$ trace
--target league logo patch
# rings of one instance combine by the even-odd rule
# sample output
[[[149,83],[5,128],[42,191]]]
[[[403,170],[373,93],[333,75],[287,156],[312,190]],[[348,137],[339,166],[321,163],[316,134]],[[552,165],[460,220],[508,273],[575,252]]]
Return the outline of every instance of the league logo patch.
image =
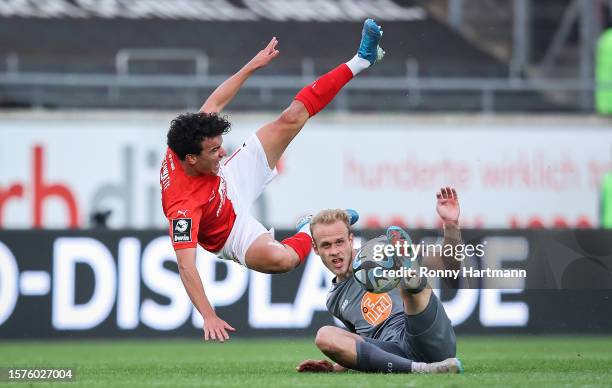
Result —
[[[192,222],[192,218],[180,218],[172,220],[173,238],[173,242],[177,243],[180,242],[191,242],[192,240],[191,236]]]

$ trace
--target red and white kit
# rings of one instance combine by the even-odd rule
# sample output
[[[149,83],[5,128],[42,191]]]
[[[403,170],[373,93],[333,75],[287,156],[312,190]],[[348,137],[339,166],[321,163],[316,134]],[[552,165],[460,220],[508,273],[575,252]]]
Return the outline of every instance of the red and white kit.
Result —
[[[169,231],[174,249],[194,248],[198,243],[206,250],[216,254],[224,259],[233,260],[245,266],[246,251],[256,238],[269,231],[251,215],[251,208],[266,186],[278,173],[270,168],[259,138],[254,134],[247,141],[222,163],[218,175],[208,175],[190,176],[185,173],[176,154],[168,148],[160,172],[160,182],[162,193],[162,206],[169,223]]]

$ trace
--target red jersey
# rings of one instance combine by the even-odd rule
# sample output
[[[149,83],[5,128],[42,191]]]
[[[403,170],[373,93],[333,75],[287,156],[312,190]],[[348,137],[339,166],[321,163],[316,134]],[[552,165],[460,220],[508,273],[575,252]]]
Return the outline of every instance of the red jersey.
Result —
[[[168,147],[160,172],[160,181],[162,196],[162,204],[165,215],[169,222],[169,230],[174,250],[196,247],[197,243],[210,252],[220,251],[228,238],[236,218],[235,212],[231,200],[227,197],[226,182],[220,176],[203,174],[198,176],[190,176],[185,173],[176,154]]]

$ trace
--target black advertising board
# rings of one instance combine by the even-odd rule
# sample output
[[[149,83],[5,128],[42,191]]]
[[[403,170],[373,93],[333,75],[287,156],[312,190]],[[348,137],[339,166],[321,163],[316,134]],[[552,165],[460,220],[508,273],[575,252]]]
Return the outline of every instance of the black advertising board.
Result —
[[[201,336],[201,319],[194,311],[181,283],[169,238],[164,231],[105,230],[59,231],[0,231],[0,339],[44,338],[185,337]],[[600,230],[470,230],[464,232],[464,242],[475,244],[484,243],[485,260],[496,259],[501,268],[523,268],[528,276],[498,289],[501,283],[478,283],[456,290],[440,290],[439,294],[458,333],[612,333],[612,293],[610,267],[612,252],[612,232]],[[234,263],[201,256],[197,263],[207,291],[219,315],[237,329],[236,336],[312,336],[320,326],[336,323],[325,310],[325,295],[330,283],[330,274],[313,254],[303,266],[292,272],[280,275],[267,275],[248,270]],[[411,233],[415,242],[439,237],[438,232],[417,229]],[[361,240],[378,235],[377,231],[362,231]],[[277,231],[277,239],[289,235],[289,231]]]

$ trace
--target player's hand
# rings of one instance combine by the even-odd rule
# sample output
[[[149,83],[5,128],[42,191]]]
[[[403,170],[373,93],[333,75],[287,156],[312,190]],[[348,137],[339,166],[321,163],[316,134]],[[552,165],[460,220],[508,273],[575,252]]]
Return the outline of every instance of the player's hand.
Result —
[[[296,371],[301,372],[323,372],[325,373],[334,371],[334,367],[332,363],[326,360],[315,360],[309,359],[303,361],[296,367]]]
[[[276,48],[278,41],[276,37],[273,37],[266,47],[260,51],[248,62],[247,66],[253,70],[256,70],[267,65],[269,63],[279,55],[279,52]]]
[[[441,190],[436,194],[437,200],[437,204],[436,209],[438,214],[441,218],[444,224],[452,224],[457,225],[459,220],[460,210],[457,193],[454,188],[448,187],[439,189]]]
[[[224,342],[225,340],[229,340],[229,336],[228,331],[235,331],[235,329],[226,322],[215,315],[215,316],[205,318],[203,330],[204,330],[204,340],[207,341],[211,340],[215,341]]]

